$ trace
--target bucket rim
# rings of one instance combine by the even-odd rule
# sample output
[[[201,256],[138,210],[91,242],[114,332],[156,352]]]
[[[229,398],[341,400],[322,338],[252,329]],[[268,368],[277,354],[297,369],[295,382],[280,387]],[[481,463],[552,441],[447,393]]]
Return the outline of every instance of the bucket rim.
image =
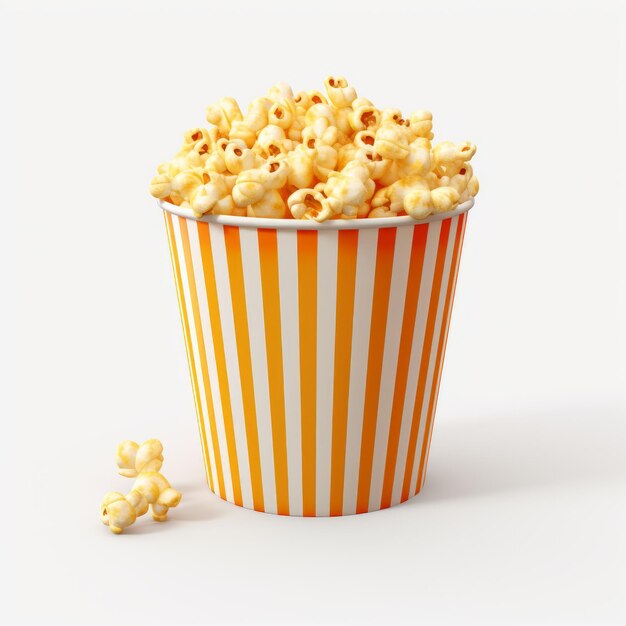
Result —
[[[347,220],[328,220],[321,223],[311,220],[260,218],[243,216],[221,215],[210,214],[199,217],[195,216],[191,210],[177,206],[162,200],[156,200],[160,208],[174,215],[195,221],[216,224],[258,229],[297,230],[355,230],[377,228],[385,228],[430,223],[440,221],[457,216],[470,210],[474,205],[474,198],[470,198],[452,211],[433,214],[422,220],[417,220],[408,215],[388,218],[367,218]]]

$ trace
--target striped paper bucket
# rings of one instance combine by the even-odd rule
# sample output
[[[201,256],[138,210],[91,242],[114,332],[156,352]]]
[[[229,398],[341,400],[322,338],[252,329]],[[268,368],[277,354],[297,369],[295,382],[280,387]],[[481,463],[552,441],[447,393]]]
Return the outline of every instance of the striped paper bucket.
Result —
[[[212,491],[227,501],[247,508],[286,515],[331,516],[373,511],[402,502],[418,493],[423,485],[467,213],[472,200],[454,211],[417,222],[408,217],[317,223],[305,221],[212,216],[197,220],[171,204],[161,203],[164,212],[208,481]]]

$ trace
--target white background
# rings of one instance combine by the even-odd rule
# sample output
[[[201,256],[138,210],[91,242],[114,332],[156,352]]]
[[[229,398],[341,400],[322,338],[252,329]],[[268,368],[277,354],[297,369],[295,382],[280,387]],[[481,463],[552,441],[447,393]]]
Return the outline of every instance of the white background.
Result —
[[[0,48],[3,60],[2,141],[2,330],[2,469],[2,612],[7,624],[321,624],[624,624],[626,617],[625,261],[626,233],[624,135],[625,88],[624,5],[616,2],[430,3],[353,2],[255,3],[104,2],[99,6],[58,0],[53,3],[2,2]],[[146,190],[157,163],[173,155],[186,128],[203,123],[205,105],[226,94],[244,103],[281,79],[300,89],[319,88],[328,73],[342,74],[377,105],[434,111],[436,139],[472,140],[480,147],[474,163],[482,188],[469,220],[426,485],[417,499],[387,511],[348,518],[318,519],[283,518],[241,510],[214,497],[204,483],[200,447],[162,218]],[[164,473],[185,497],[165,525],[142,519],[123,536],[114,536],[98,520],[99,501],[106,490],[127,490],[129,482],[116,474],[112,453],[120,439],[160,437],[165,445]]]

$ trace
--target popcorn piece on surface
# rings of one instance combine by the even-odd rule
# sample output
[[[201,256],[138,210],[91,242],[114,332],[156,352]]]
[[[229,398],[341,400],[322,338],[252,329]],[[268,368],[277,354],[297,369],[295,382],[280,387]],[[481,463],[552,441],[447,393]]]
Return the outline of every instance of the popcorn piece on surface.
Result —
[[[126,496],[118,492],[110,492],[105,495],[101,507],[101,521],[110,528],[113,533],[118,534],[122,533],[124,529],[133,524],[138,517],[146,512],[148,507],[147,503],[141,494],[132,491]]]
[[[287,83],[278,83],[270,88],[266,96],[253,99],[244,117],[235,99],[227,97],[208,107],[206,113],[211,128],[193,127],[184,134],[182,146],[171,161],[159,165],[150,185],[150,193],[157,198],[189,210],[197,217],[208,213],[257,217],[326,220],[407,215],[420,220],[433,213],[450,211],[478,193],[479,184],[469,163],[477,148],[469,142],[458,144],[447,141],[431,146],[433,118],[428,110],[416,110],[406,118],[397,108],[378,109],[369,99],[359,96],[342,76],[328,76],[324,82],[325,94],[319,91],[300,91],[296,95]]]
[[[178,491],[174,490],[163,475],[159,473],[163,461],[161,441],[152,438],[140,445],[128,439],[119,444],[116,450],[116,461],[121,475],[136,478],[131,491],[126,495],[119,492],[110,492],[105,495],[100,509],[101,521],[110,528],[112,532],[118,534],[131,525],[150,508],[154,521],[164,521],[167,517],[169,509],[178,506],[182,496]]]

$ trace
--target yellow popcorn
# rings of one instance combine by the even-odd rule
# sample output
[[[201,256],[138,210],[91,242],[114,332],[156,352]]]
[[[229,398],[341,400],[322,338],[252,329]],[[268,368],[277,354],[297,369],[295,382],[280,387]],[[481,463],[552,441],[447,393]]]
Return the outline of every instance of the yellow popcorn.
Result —
[[[337,151],[332,147],[328,145],[320,145],[314,149],[313,170],[316,178],[324,182],[327,180],[330,175],[336,171],[335,169],[337,164]]]
[[[376,132],[374,150],[383,158],[394,160],[398,160],[406,158],[409,153],[409,140],[406,127],[391,121],[384,121]]]
[[[234,121],[241,121],[243,117],[238,104],[234,98],[225,97],[220,99],[217,103],[209,106],[206,111],[206,118],[208,122],[216,126],[221,136],[227,136]]]
[[[294,102],[292,99],[280,98],[273,104],[268,113],[268,123],[279,127],[285,130],[291,127],[296,117],[296,107]]]
[[[287,206],[284,201],[280,193],[276,190],[270,189],[264,194],[260,200],[247,206],[247,214],[249,217],[278,218],[284,218],[287,210]]]
[[[301,91],[295,96],[294,101],[299,109],[301,108],[305,112],[312,106],[316,104],[329,104],[326,98],[320,91]]]
[[[337,150],[337,164],[336,166],[339,171],[344,167],[351,161],[355,159],[356,155],[359,150],[359,146],[356,145],[356,143],[351,142],[343,145]]]
[[[458,191],[452,187],[447,186],[443,186],[430,191],[433,206],[436,213],[446,212],[454,209],[458,205],[460,198]]]
[[[305,126],[305,115],[297,112],[290,127],[286,130],[287,138],[296,143],[302,143],[302,131]]]
[[[295,147],[294,143],[286,137],[284,129],[276,125],[271,124],[267,126],[259,132],[256,142],[253,149],[264,159],[272,159],[286,153]]]
[[[263,129],[268,123],[268,112],[272,106],[272,99],[260,97],[253,100],[249,105],[248,110],[243,122],[249,129],[256,133]]]
[[[419,220],[433,213],[452,210],[478,193],[479,184],[469,163],[477,149],[470,143],[441,142],[433,147],[433,116],[429,111],[418,109],[405,118],[399,108],[377,108],[369,99],[359,96],[342,76],[329,76],[323,81],[326,94],[313,90],[299,91],[296,96],[288,83],[277,83],[269,89],[267,95],[252,100],[244,117],[234,98],[223,98],[207,108],[206,117],[212,127],[193,127],[184,134],[182,146],[170,162],[160,164],[150,184],[150,194],[199,216],[206,213],[273,218],[291,217],[314,220],[389,217],[407,214]]]
[[[116,449],[116,463],[118,466],[120,474],[126,477],[136,477],[139,472],[144,471],[157,471],[161,468],[163,460],[162,454],[163,450],[161,442],[155,438],[147,441],[140,445],[133,441],[127,440],[120,443]]]
[[[458,145],[451,142],[442,142],[434,147],[432,153],[435,167],[433,172],[438,178],[438,186],[449,186],[455,189],[459,195],[462,202],[476,195],[479,189],[478,181],[473,174],[473,170],[469,162],[476,152],[476,146],[468,141]]]
[[[270,88],[268,92],[268,97],[273,103],[281,99],[286,99],[293,100],[294,98],[293,92],[291,86],[284,82],[279,82]]]
[[[299,145],[296,149],[288,153],[285,158],[289,168],[287,180],[288,185],[298,188],[307,188],[311,186],[315,177],[314,166],[317,150],[308,148],[303,145]]]
[[[348,107],[343,107],[338,109],[334,109],[334,114],[337,128],[339,134],[338,141],[343,144],[350,141],[350,137],[353,131],[350,121],[350,117],[352,110]]]
[[[351,161],[338,173],[334,173],[328,177],[328,180],[323,189],[326,202],[323,209],[315,219],[321,222],[332,214],[340,214],[351,217],[357,215],[360,207],[371,198],[375,188],[375,184],[370,178],[370,168],[364,161]]]
[[[159,199],[163,199],[171,195],[172,190],[171,187],[171,179],[168,175],[164,174],[159,174],[153,178],[150,184],[150,194]]]
[[[267,191],[272,190],[277,190],[286,184],[289,168],[288,164],[284,161],[275,160],[267,163],[261,167],[244,171],[239,174],[232,191],[232,196],[237,207],[246,207],[252,204],[260,202]]]
[[[470,196],[474,197],[475,196],[476,196],[479,190],[479,182],[477,178],[473,175],[470,179],[468,185],[467,190]]]
[[[229,144],[229,140],[225,138],[220,138],[216,143],[213,150],[207,159],[204,166],[206,170],[222,173],[226,171],[225,152],[226,148]],[[245,146],[245,142],[238,140],[233,140],[241,146]]]
[[[314,105],[307,110],[305,117],[305,127],[302,133],[304,143],[309,147],[314,147],[313,145],[309,145],[309,141],[317,139],[327,145],[332,145],[337,142],[338,136],[337,123],[333,111],[328,105],[319,103]]]
[[[207,153],[211,150],[218,138],[218,128],[212,128],[209,130],[204,128],[196,127],[185,132],[181,152],[187,152],[193,149],[200,153]]]
[[[449,168],[454,168],[459,169],[463,164],[472,158],[476,151],[476,146],[468,142],[457,144],[449,141],[445,141],[434,146],[433,151],[433,161],[436,166],[443,166]]]
[[[344,77],[338,77],[328,76],[324,82],[329,101],[337,108],[349,107],[356,98],[357,96],[355,89],[349,85]]]
[[[388,206],[381,206],[370,210],[364,217],[373,218],[394,217],[398,217],[398,213],[392,212]]]
[[[106,494],[101,505],[101,521],[108,526],[113,533],[118,534],[122,533],[124,529],[133,524],[139,516],[143,515],[148,509],[148,504],[143,495],[136,491],[132,491],[126,496],[118,492],[110,492]]]
[[[232,187],[229,183],[229,177],[215,172],[204,172],[203,173],[203,182],[192,190],[188,200],[191,209],[197,217],[207,213],[224,214],[233,214],[234,206],[233,200],[231,196],[231,191]]]
[[[390,185],[395,181],[408,176],[415,175],[424,176],[431,170],[431,148],[429,139],[417,138],[409,144],[407,155],[402,159],[398,159],[389,161],[389,166],[379,178],[382,185]]]
[[[168,510],[177,506],[181,499],[182,495],[177,491],[172,488],[166,478],[158,472],[141,472],[136,479],[131,492],[137,492],[142,495],[145,500],[150,506],[152,516],[155,521],[163,521],[167,518]]]
[[[391,167],[395,166],[396,162],[384,158],[374,150],[375,138],[375,134],[371,129],[357,132],[354,138],[354,145],[357,150],[352,156],[352,158],[362,160],[365,158],[371,163],[370,171],[372,180],[378,181],[386,176]],[[393,180],[398,179],[395,175]]]
[[[419,137],[431,140],[433,139],[432,126],[432,115],[429,111],[419,110],[411,114],[409,118],[409,126],[411,134],[415,137]]]
[[[253,146],[256,140],[256,133],[250,127],[246,125],[245,121],[234,121],[232,124],[227,137],[232,140],[241,140],[249,149]]]
[[[119,492],[109,492],[104,496],[100,509],[101,520],[113,532],[118,534],[131,525],[150,508],[154,521],[164,521],[167,517],[169,509],[178,506],[182,496],[179,492],[173,489],[165,477],[159,472],[163,461],[161,441],[153,438],[140,445],[128,439],[119,444],[116,450],[116,461],[121,475],[136,479],[129,493],[125,495]]]
[[[398,180],[392,184],[377,191],[373,198],[371,203],[373,208],[387,207],[390,212],[397,214],[403,212],[409,213],[409,208],[414,212],[418,210],[426,211],[426,205],[429,209],[428,214],[432,213],[432,204],[430,200],[430,189],[428,183],[422,178],[418,176],[411,176]],[[417,194],[413,200],[405,203],[407,196],[412,196],[418,192],[426,192],[425,196],[421,193]],[[422,209],[418,209],[415,205],[419,197]]]
[[[203,170],[196,168],[181,172],[174,177],[171,184],[172,190],[185,199],[188,198],[193,189],[203,184]]]
[[[291,194],[288,199],[288,206],[294,218],[299,219],[318,219],[321,213],[325,213],[329,211],[326,205],[326,199],[322,192],[312,188],[304,188],[296,191]]]
[[[387,108],[382,110],[381,115],[381,124],[395,124],[400,126],[409,127],[410,123],[402,117],[402,113],[399,109],[393,108]]]
[[[229,139],[238,139],[243,141],[249,149],[254,145],[258,132],[262,130],[268,123],[268,112],[274,103],[268,98],[257,98],[250,103],[246,116],[242,121],[236,120],[232,122],[228,135]]]
[[[362,99],[357,99],[352,104],[352,110],[349,114],[349,122],[351,127],[354,131],[371,130],[377,130],[381,122],[381,112],[368,102],[362,103]],[[355,106],[356,103],[360,103],[356,107]]]
[[[244,170],[251,169],[259,165],[256,153],[250,149],[235,142],[233,141],[228,143],[224,152],[224,159],[227,170],[233,174],[238,174]]]

